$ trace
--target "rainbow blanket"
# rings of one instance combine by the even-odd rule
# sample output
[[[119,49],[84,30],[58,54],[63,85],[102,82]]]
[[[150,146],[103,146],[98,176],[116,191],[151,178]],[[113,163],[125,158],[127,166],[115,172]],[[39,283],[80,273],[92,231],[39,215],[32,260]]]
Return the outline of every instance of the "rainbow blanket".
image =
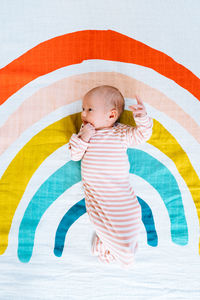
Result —
[[[180,9],[180,1],[135,0],[119,1],[104,0],[95,2],[88,0],[68,1],[38,0],[26,2],[22,1],[10,2],[3,0],[1,4],[1,30],[0,110],[0,299],[42,299],[60,299],[79,300],[98,299],[102,300],[151,299],[200,299],[200,166],[199,162],[200,144],[200,60],[199,56],[200,36],[197,30],[200,26],[199,10],[200,4],[198,0],[194,0],[191,8],[189,1],[184,3],[184,10]],[[130,178],[142,209],[143,229],[141,233],[135,266],[130,270],[123,270],[117,265],[101,264],[91,253],[91,241],[94,230],[87,216],[81,174],[81,161],[71,161],[67,147],[71,135],[79,131],[81,124],[82,97],[89,89],[102,84],[116,86],[125,98],[125,110],[119,122],[134,126],[134,121],[128,107],[137,95],[143,100],[149,114],[153,119],[153,133],[147,143],[127,150],[130,164]]]

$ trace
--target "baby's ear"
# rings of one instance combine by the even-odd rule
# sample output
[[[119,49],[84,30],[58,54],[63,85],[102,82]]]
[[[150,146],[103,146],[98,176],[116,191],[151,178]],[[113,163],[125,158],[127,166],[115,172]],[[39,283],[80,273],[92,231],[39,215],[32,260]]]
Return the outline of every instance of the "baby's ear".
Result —
[[[118,115],[118,111],[114,108],[113,110],[112,108],[110,115],[113,117],[117,117]]]

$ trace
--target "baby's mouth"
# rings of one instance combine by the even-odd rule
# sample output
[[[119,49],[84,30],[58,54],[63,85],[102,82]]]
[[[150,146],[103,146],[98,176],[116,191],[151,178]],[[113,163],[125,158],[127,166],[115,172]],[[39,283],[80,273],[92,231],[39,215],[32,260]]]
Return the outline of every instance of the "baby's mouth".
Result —
[[[84,127],[86,124],[90,124],[94,127],[95,127],[92,123],[88,122],[83,120],[83,122],[82,120]]]

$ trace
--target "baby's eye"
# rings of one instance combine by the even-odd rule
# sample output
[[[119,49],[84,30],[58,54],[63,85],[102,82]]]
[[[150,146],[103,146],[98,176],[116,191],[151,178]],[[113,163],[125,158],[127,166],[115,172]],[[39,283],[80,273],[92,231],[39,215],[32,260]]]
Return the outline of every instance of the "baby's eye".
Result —
[[[93,109],[89,108],[89,112],[90,111]],[[84,108],[81,109],[84,111]]]

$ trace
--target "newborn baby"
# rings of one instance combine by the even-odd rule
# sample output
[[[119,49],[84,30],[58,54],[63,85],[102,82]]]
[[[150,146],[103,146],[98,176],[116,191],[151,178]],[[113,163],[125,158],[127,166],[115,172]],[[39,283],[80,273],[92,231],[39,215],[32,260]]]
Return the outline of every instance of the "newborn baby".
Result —
[[[92,254],[97,256],[101,261],[106,263],[117,262],[124,268],[130,268],[133,264],[135,255],[138,245],[138,237],[141,227],[141,208],[129,180],[129,171],[130,167],[126,151],[128,147],[133,147],[146,141],[150,138],[152,131],[153,121],[147,114],[142,101],[137,97],[137,104],[128,107],[132,110],[137,127],[122,124],[117,121],[124,110],[124,98],[118,89],[109,85],[104,85],[92,89],[83,97],[81,119],[82,117],[82,125],[78,134],[73,134],[68,145],[71,159],[75,161],[82,159],[81,164],[81,172],[84,191],[86,208],[90,220],[94,227],[95,231],[92,244]]]

